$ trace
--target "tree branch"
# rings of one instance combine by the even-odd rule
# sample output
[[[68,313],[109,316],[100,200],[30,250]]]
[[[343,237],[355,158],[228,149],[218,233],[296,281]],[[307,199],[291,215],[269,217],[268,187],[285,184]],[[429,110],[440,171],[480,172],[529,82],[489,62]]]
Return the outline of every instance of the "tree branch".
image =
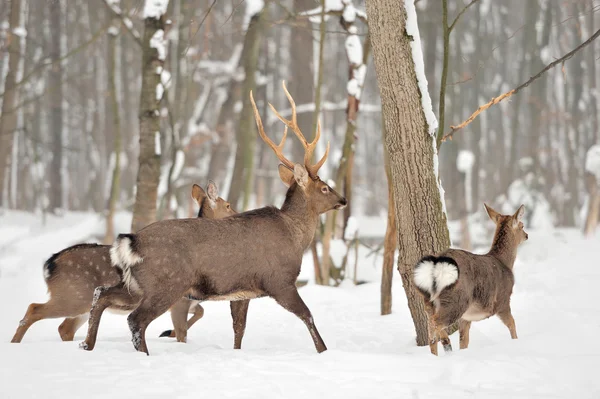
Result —
[[[132,37],[137,44],[141,47],[142,46],[141,35],[133,26],[131,19],[123,15],[123,11],[121,9],[116,3],[111,3],[107,0],[102,1],[108,9],[112,12],[114,16],[118,17],[120,19],[121,23]]]
[[[454,28],[456,24],[462,15],[473,5],[479,1],[480,0],[473,0],[463,8],[456,17],[453,21],[451,25],[448,27],[448,31],[451,32]]]
[[[600,30],[597,30],[594,34],[569,53],[549,64],[534,76],[514,89],[513,89],[493,99],[489,102],[481,106],[467,119],[458,125],[454,126],[451,126],[451,131],[443,137],[442,141],[446,141],[448,139],[452,139],[453,134],[457,131],[464,128],[474,120],[480,113],[507,98],[517,93],[528,86],[543,75],[545,73],[559,64],[563,64],[572,57],[579,51],[594,41],[600,34]]]

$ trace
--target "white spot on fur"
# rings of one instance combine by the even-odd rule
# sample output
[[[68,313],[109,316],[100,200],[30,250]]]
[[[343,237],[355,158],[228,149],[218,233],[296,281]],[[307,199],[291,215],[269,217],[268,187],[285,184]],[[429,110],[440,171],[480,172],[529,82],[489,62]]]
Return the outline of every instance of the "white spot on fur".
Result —
[[[443,262],[434,263],[430,260],[421,262],[415,266],[413,277],[415,284],[420,288],[430,294],[430,301],[433,302],[445,288],[455,283],[458,278],[458,268],[454,264]]]
[[[72,266],[73,264],[73,263],[70,259],[67,263],[68,266]]]
[[[118,239],[112,246],[110,250],[111,263],[112,263],[114,267],[121,269],[123,273],[123,282],[127,289],[139,292],[140,290],[139,286],[132,273],[132,267],[142,262],[144,259],[134,252],[131,248],[131,241],[129,237],[123,237]]]
[[[106,257],[104,256],[102,256],[102,260],[105,261],[106,261]]]
[[[47,281],[51,276],[50,271],[46,268],[44,268],[44,277]]]
[[[89,266],[92,266],[93,264],[93,263],[91,260],[89,263]]]

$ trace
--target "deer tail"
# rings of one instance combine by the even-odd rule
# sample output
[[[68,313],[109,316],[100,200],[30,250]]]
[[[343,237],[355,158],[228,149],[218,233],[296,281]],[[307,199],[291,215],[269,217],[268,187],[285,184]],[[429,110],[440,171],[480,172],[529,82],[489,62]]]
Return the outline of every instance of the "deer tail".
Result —
[[[435,257],[437,256],[426,256],[419,261],[414,267],[413,280],[419,290],[429,301],[433,302],[440,294],[443,290],[452,286],[458,281],[459,275],[458,265],[455,260],[446,256]]]
[[[110,249],[110,256],[112,265],[120,272],[121,279],[127,289],[131,291],[132,290],[136,292],[140,291],[139,285],[132,273],[132,268],[143,261],[142,257],[139,253],[137,246],[137,239],[135,234],[120,234]]]

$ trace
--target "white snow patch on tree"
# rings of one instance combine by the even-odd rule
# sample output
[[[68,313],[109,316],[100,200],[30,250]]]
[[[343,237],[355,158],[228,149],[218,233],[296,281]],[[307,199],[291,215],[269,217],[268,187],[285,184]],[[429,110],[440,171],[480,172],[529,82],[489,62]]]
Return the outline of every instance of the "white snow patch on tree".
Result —
[[[596,177],[596,179],[600,181],[600,145],[594,145],[589,148],[586,155],[585,166],[585,170],[590,173]]]
[[[251,19],[262,11],[265,5],[263,0],[245,0],[246,6],[243,23],[243,27],[244,31],[248,29]]]
[[[157,131],[155,133],[155,155],[160,156],[161,154],[161,148],[160,133],[161,132]]]
[[[418,26],[416,11],[413,0],[404,0],[407,15],[406,26],[406,33],[414,38],[411,42],[412,56],[415,67],[419,89],[421,94],[422,107],[424,112],[431,136],[435,136],[435,133],[438,127],[438,121],[433,111],[431,99],[428,90],[428,83],[426,78],[420,36]],[[435,152],[437,155],[437,148]]]
[[[154,33],[154,34],[150,40],[150,47],[156,49],[158,53],[159,60],[164,61],[166,57],[166,47],[167,43],[164,37],[164,32],[161,28]]]
[[[24,38],[27,36],[27,31],[24,27],[20,26],[13,29],[13,33],[14,35],[19,37]]]
[[[351,65],[361,65],[363,61],[363,50],[362,45],[356,31],[356,27],[353,26],[349,28],[351,35],[349,35],[345,43],[345,46],[348,59]]]
[[[344,233],[345,240],[350,241],[348,240],[353,240],[356,236],[359,228],[359,224],[357,219],[353,216],[350,216],[347,223],[346,229]]]
[[[475,160],[475,156],[471,151],[467,150],[462,150],[458,152],[457,161],[457,168],[461,173],[466,173],[472,169]]]
[[[146,0],[144,6],[143,14],[143,18],[152,18],[159,19],[166,13],[169,1],[170,0]]]

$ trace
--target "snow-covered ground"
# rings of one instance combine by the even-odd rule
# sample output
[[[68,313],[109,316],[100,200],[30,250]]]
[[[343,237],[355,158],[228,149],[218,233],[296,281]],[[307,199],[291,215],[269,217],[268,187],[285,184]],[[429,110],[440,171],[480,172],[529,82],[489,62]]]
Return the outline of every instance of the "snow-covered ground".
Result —
[[[49,217],[45,226],[41,226],[39,215],[5,211],[0,221],[0,398],[178,398],[182,397],[289,398],[335,397],[346,398],[398,397],[407,398],[573,398],[600,398],[600,380],[597,375],[600,352],[598,341],[600,298],[600,237],[584,241],[577,230],[529,231],[530,240],[522,246],[515,267],[517,281],[512,303],[519,339],[512,341],[505,326],[496,318],[472,324],[470,349],[459,352],[457,334],[451,337],[456,350],[449,356],[433,357],[427,348],[414,346],[414,332],[399,278],[394,281],[393,315],[379,317],[379,285],[377,281],[357,286],[346,284],[339,288],[318,287],[310,284],[300,290],[329,349],[321,355],[316,353],[308,332],[300,321],[267,298],[252,300],[242,351],[233,351],[233,335],[228,303],[205,303],[205,317],[190,330],[187,345],[157,336],[171,325],[169,315],[164,315],[151,324],[147,333],[150,356],[134,352],[124,316],[105,313],[100,329],[98,345],[92,353],[77,349],[86,332],[86,324],[78,333],[74,342],[61,342],[57,332],[60,320],[46,320],[33,325],[21,344],[9,344],[10,340],[29,303],[46,301],[46,291],[42,276],[42,263],[49,255],[71,244],[98,236],[102,230],[102,222],[95,215],[70,213],[61,218]],[[359,274],[378,276],[379,260],[374,273],[373,258],[360,260]],[[124,230],[128,227],[127,215],[120,215],[118,227]],[[307,264],[302,274],[310,277],[312,265]]]

